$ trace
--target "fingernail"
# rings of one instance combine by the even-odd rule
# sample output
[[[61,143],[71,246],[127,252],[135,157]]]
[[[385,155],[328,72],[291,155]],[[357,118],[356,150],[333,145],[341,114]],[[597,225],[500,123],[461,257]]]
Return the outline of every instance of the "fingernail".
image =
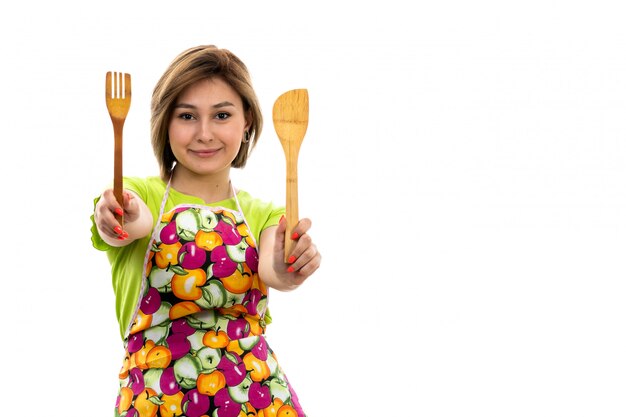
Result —
[[[122,229],[120,226],[115,226],[113,230],[114,230],[115,233],[120,234],[121,234],[123,230]]]
[[[287,271],[291,273],[294,272],[295,268],[294,270],[293,266],[289,266],[287,269]]]
[[[288,263],[294,263],[296,259],[297,258],[293,255],[291,255],[288,259]]]
[[[116,238],[119,240],[124,240],[127,238],[122,235],[120,235]]]
[[[299,234],[296,232],[294,232],[291,237],[292,240],[295,240],[299,238]]]
[[[125,239],[129,237],[128,233],[126,231],[122,231],[121,236]]]
[[[122,216],[123,214],[123,210],[121,208],[117,208],[114,210],[117,215]]]

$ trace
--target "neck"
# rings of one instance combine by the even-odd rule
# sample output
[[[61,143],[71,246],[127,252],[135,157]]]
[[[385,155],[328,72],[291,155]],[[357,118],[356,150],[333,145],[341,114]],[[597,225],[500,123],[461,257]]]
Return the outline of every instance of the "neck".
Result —
[[[230,178],[227,171],[225,174],[206,176],[200,176],[188,171],[179,169],[174,170],[171,186],[179,192],[200,198],[207,203],[211,203],[227,199],[231,196],[231,191]]]

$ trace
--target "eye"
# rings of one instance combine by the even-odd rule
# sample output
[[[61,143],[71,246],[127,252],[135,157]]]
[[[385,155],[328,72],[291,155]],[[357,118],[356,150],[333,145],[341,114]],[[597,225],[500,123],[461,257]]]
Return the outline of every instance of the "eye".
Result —
[[[216,114],[216,118],[220,120],[225,120],[229,118],[230,116],[230,114],[226,112],[220,112]]]
[[[189,113],[182,113],[178,115],[178,119],[179,118],[183,120],[193,120],[194,116]]]

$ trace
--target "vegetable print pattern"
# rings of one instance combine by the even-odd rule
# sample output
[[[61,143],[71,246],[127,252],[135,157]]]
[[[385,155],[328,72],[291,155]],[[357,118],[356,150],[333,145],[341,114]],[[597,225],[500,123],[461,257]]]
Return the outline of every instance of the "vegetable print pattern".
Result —
[[[255,242],[240,212],[192,205],[179,207],[162,215],[154,233],[146,258],[144,289],[125,344],[125,358],[119,375],[120,389],[115,408],[115,416],[126,417],[254,417],[305,417],[298,401],[264,336],[264,316],[267,306],[267,288],[258,277],[258,254]]]

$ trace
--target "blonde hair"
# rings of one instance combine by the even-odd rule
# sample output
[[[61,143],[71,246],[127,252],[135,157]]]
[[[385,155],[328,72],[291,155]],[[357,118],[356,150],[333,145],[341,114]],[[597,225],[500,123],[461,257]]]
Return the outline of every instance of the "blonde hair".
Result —
[[[259,103],[255,92],[252,86],[251,77],[245,64],[236,56],[228,50],[219,48],[213,45],[202,45],[185,50],[174,59],[158,81],[153,91],[151,103],[151,139],[153,150],[160,167],[161,178],[166,180],[170,177],[173,165],[176,160],[169,143],[168,129],[173,109],[180,94],[189,86],[200,80],[220,77],[234,89],[242,99],[244,110],[250,123],[249,134],[249,141],[242,142],[239,152],[231,164],[232,167],[239,168],[244,167],[250,153],[256,144],[262,129],[263,121]]]

